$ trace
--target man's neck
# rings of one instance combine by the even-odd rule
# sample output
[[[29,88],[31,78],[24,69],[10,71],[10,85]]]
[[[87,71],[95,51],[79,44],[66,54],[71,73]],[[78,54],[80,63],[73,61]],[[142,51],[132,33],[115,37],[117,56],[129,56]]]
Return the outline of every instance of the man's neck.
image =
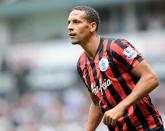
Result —
[[[96,35],[91,37],[90,38],[87,42],[82,44],[81,46],[84,50],[88,56],[89,58],[93,59],[95,57],[97,49],[99,45],[100,41],[100,36]]]

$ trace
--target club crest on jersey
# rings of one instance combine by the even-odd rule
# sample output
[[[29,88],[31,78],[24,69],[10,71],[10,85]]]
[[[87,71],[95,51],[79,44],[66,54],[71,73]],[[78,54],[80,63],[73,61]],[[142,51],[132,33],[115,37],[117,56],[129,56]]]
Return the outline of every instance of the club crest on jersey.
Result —
[[[128,59],[132,59],[136,57],[137,56],[137,52],[132,48],[130,47],[128,47],[124,49],[123,53],[125,54]]]
[[[99,62],[99,67],[101,71],[106,71],[108,68],[109,63],[107,59],[106,58],[102,58]]]

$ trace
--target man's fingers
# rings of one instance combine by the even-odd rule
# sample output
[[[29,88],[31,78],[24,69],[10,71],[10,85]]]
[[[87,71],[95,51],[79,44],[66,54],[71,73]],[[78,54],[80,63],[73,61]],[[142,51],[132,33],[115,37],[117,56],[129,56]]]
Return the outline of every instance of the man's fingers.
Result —
[[[114,126],[116,124],[116,120],[112,120],[110,124],[112,126]]]
[[[103,118],[103,123],[106,125],[107,122],[105,114]]]
[[[110,125],[111,121],[111,118],[107,116],[106,117],[106,125]]]
[[[106,116],[104,115],[103,119],[103,123],[106,124]]]
[[[110,125],[112,120],[109,116],[104,115],[103,122],[105,125]]]
[[[114,126],[116,123],[116,119],[114,119],[105,113],[103,117],[103,122],[105,125],[109,125]]]

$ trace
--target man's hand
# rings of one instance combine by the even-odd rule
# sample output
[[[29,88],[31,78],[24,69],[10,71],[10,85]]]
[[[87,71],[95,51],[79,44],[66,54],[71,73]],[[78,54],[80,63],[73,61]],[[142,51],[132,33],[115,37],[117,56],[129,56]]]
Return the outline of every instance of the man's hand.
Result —
[[[114,126],[119,118],[123,115],[126,109],[126,107],[120,103],[112,109],[105,112],[103,117],[103,121],[105,125],[109,125]]]

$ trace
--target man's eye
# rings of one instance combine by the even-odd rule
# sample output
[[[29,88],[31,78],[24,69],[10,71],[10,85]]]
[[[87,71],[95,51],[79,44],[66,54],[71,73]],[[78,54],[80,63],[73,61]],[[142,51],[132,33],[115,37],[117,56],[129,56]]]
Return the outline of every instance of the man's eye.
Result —
[[[74,23],[80,23],[80,21],[76,20],[75,19]]]

